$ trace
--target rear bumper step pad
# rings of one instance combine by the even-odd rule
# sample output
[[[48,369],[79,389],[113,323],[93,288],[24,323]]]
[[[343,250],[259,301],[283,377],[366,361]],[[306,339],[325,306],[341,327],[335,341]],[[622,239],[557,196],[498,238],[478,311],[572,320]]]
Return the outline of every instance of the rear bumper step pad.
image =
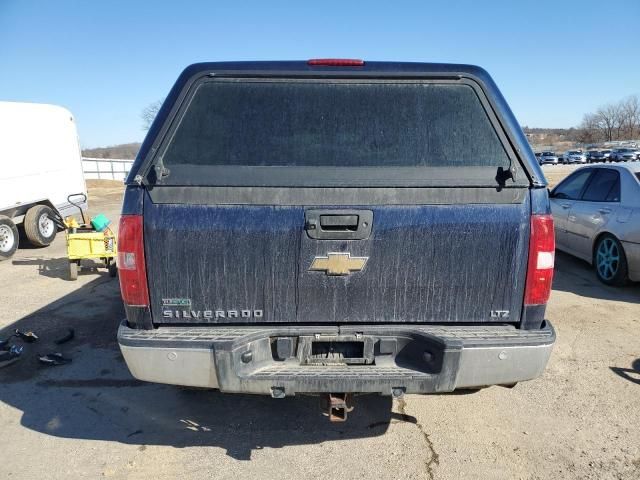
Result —
[[[130,329],[123,321],[118,332],[118,340],[129,369],[136,378],[152,382],[213,388],[228,392],[267,394],[278,397],[299,393],[366,392],[390,395],[395,388],[408,393],[450,392],[458,388],[472,388],[497,384],[506,385],[538,377],[546,366],[555,338],[553,327],[547,322],[541,330],[520,330],[508,325],[492,326],[371,326],[229,327],[213,326],[191,327],[163,327],[153,330]],[[306,364],[305,352],[310,352],[309,344],[315,341],[325,343],[361,338],[368,347],[367,361],[356,364],[341,364],[332,359],[325,364],[314,358],[312,364]],[[286,339],[285,345],[292,345],[290,355],[280,358],[282,348],[276,348],[277,339]]]

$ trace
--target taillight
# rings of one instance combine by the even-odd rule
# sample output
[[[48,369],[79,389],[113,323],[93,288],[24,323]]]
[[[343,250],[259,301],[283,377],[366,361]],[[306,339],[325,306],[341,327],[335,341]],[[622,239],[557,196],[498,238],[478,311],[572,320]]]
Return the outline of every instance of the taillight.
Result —
[[[525,291],[525,305],[539,305],[544,304],[548,301],[550,294],[554,268],[555,245],[553,219],[551,215],[547,214],[543,215],[533,215],[531,218],[531,227],[529,251],[528,267]]]
[[[143,218],[139,215],[121,215],[118,234],[118,260],[117,264],[122,298],[125,304],[132,306],[149,306],[149,301],[144,254],[143,235]]]
[[[326,58],[324,59],[311,59],[307,61],[307,64],[311,66],[363,66],[365,61],[358,59],[342,59]]]

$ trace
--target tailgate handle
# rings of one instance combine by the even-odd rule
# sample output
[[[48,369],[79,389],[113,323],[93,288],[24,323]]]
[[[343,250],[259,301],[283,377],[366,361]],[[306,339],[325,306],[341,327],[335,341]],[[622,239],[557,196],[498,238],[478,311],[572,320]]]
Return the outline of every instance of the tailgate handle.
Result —
[[[320,225],[323,230],[347,230],[354,231],[358,229],[359,219],[358,215],[332,215],[320,215]]]
[[[372,229],[373,213],[371,210],[353,210],[349,209],[321,210],[310,209],[305,211],[305,230],[309,238],[321,240],[363,240],[369,238]]]

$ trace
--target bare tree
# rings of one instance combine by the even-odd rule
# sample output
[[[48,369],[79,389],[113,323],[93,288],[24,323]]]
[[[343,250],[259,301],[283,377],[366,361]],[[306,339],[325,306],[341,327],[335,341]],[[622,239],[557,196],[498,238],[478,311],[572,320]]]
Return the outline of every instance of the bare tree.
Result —
[[[153,122],[163,102],[162,100],[157,100],[144,108],[141,113],[141,118],[143,121],[143,130],[148,130]]]
[[[598,124],[604,135],[605,141],[610,141],[614,140],[618,125],[619,118],[617,106],[613,104],[611,104],[601,107],[597,110],[596,115],[598,119]]]
[[[584,116],[580,128],[580,140],[586,143],[592,143],[591,140],[596,141],[629,140],[637,139],[636,135],[640,135],[640,100],[637,95],[633,95],[618,102],[609,104],[602,106],[594,113],[589,113]]]
[[[634,95],[627,98],[621,101],[620,106],[621,119],[623,134],[627,139],[636,139],[636,134],[640,133],[640,99]]]
[[[595,143],[603,139],[603,135],[600,127],[598,114],[589,113],[584,115],[584,116],[577,139],[581,143]]]

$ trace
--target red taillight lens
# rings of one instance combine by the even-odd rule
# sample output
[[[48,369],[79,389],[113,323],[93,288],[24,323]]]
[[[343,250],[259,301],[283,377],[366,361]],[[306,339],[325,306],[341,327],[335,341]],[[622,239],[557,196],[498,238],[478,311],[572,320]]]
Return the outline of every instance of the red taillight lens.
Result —
[[[533,215],[531,219],[531,226],[528,267],[525,291],[525,305],[539,305],[544,304],[548,301],[550,294],[554,268],[555,245],[553,219],[551,215]]]
[[[120,218],[118,237],[118,269],[121,292],[124,303],[131,306],[149,306],[149,301],[144,254],[143,235],[143,218],[139,215],[124,215]]]
[[[339,59],[327,58],[325,59],[311,59],[307,61],[307,64],[311,66],[363,66],[365,61],[358,59]]]

